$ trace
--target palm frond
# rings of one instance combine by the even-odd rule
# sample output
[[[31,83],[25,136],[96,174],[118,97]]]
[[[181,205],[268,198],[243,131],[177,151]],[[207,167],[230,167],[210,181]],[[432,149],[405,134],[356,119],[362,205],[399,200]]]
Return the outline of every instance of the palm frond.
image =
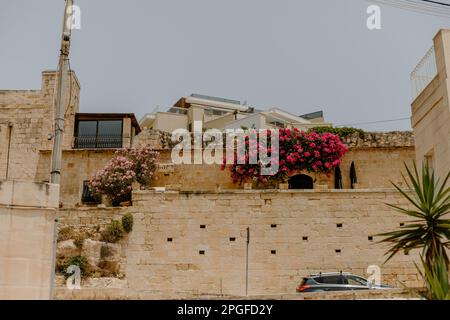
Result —
[[[421,248],[426,258],[425,262],[430,266],[433,262],[436,255],[446,247],[450,245],[448,240],[450,240],[450,220],[441,218],[450,212],[450,188],[444,186],[450,178],[450,173],[449,171],[441,186],[432,169],[431,171],[427,162],[422,165],[422,170],[420,176],[417,167],[414,162],[411,170],[405,162],[406,176],[402,174],[409,190],[404,190],[392,182],[395,188],[415,209],[406,208],[396,205],[387,203],[387,205],[396,211],[408,216],[417,219],[396,230],[376,235],[384,238],[377,243],[388,243],[392,245],[386,253],[388,262],[394,255],[401,251],[407,251]],[[444,249],[442,256],[447,265],[450,263]]]

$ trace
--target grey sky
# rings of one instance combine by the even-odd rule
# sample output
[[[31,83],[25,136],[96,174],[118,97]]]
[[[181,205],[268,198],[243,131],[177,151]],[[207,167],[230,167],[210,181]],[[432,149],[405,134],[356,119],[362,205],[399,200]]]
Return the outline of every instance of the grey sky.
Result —
[[[382,5],[382,30],[370,32],[366,27],[366,9],[370,3],[364,0],[124,0],[76,0],[82,11],[82,29],[73,33],[71,64],[81,83],[81,111],[86,112],[134,112],[140,117],[158,105],[165,106],[173,104],[179,97],[193,92],[241,100],[259,108],[278,106],[296,114],[324,110],[326,119],[337,125],[407,117],[410,113],[410,91],[409,74],[419,60],[432,45],[432,38],[440,28],[450,28],[450,19],[407,11]],[[0,89],[31,89],[40,87],[41,70],[56,69],[64,0],[0,0]],[[396,122],[360,126],[369,130],[401,130],[410,128],[409,120]]]

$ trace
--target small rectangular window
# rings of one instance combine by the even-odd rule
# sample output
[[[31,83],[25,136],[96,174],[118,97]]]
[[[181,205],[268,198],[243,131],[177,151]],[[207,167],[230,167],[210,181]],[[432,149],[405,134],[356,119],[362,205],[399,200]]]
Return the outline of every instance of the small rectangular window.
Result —
[[[434,152],[435,151],[431,150],[424,156],[424,160],[427,164],[428,162],[429,169],[433,170],[434,168]]]
[[[89,187],[89,181],[83,181],[82,201],[83,203],[88,204],[100,204],[101,202],[101,200],[97,197],[93,195]]]

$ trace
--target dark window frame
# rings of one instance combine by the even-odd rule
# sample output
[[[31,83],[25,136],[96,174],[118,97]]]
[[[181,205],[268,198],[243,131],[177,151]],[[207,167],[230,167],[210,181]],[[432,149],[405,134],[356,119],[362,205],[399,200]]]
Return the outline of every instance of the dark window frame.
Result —
[[[77,119],[75,124],[75,128],[74,137],[75,138],[74,145],[74,149],[119,149],[123,147],[123,131],[124,123],[123,118],[118,118],[116,119]],[[112,122],[114,121],[120,121],[120,140],[118,137],[116,141],[105,141],[107,142],[101,140],[101,134],[99,137],[99,122]],[[79,130],[79,126],[81,122],[96,122],[96,127],[95,142],[84,142],[80,141]]]
[[[88,184],[89,182],[89,180],[84,180],[83,183],[82,193],[81,200],[83,204],[99,204],[101,203],[101,199],[93,195],[90,189]]]

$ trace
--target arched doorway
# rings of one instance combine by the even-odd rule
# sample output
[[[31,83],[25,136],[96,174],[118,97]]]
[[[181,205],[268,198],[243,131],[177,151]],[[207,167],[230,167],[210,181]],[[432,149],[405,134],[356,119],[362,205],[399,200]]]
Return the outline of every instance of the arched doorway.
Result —
[[[289,179],[289,189],[313,189],[313,180],[310,176],[302,174],[297,175],[293,176]]]

